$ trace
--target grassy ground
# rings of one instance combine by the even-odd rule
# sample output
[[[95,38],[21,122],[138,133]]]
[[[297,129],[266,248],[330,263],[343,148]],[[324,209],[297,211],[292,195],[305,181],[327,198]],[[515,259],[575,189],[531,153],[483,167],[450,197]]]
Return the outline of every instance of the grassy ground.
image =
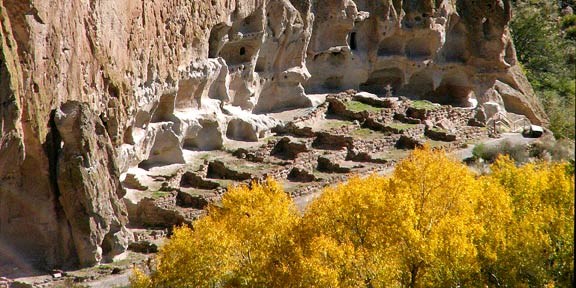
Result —
[[[415,100],[411,102],[410,106],[417,109],[421,109],[434,110],[440,108],[440,106],[438,105],[436,105],[429,101],[425,100]]]
[[[378,112],[382,110],[383,108],[376,107],[366,104],[356,101],[347,101],[346,104],[347,109],[353,112],[360,112],[364,111],[373,112]]]
[[[170,192],[156,191],[154,193],[153,191],[151,195],[152,199],[159,199],[164,197],[170,194],[168,193]]]
[[[395,129],[402,130],[406,130],[417,127],[417,124],[411,124],[396,122],[394,122],[388,125],[388,126]]]
[[[406,158],[411,152],[411,150],[393,149],[390,150],[373,154],[372,158],[376,159],[395,160],[397,161]]]
[[[330,130],[328,129],[339,128],[345,126],[347,126],[352,124],[352,122],[338,119],[323,119],[316,124],[314,128],[315,131]]]
[[[386,135],[386,134],[366,128],[361,128],[354,130],[351,132],[351,136],[357,139],[364,140],[368,140],[377,139],[381,138]]]

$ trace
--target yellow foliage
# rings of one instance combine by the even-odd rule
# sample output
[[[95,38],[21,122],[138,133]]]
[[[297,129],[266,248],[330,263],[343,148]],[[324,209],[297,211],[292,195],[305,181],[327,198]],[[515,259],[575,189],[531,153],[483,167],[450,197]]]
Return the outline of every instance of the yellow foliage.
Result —
[[[208,215],[194,223],[194,229],[186,227],[175,228],[173,237],[159,252],[156,272],[152,274],[149,287],[274,287],[286,281],[292,261],[297,261],[294,252],[291,233],[299,221],[298,214],[290,199],[276,182],[269,180],[261,184],[253,183],[252,187],[242,186],[232,188],[223,198],[221,207],[213,206],[209,208]]]
[[[462,277],[478,270],[477,259],[477,250],[473,240],[483,236],[482,222],[475,214],[479,193],[474,176],[465,166],[454,160],[448,158],[443,151],[416,150],[409,158],[401,162],[396,168],[387,189],[400,213],[395,220],[404,222],[397,232],[401,238],[396,248],[400,250],[403,266],[402,284],[410,286],[455,286],[467,280]]]
[[[394,207],[384,190],[389,179],[373,175],[364,179],[357,177],[351,179],[346,183],[333,188],[326,189],[321,197],[311,204],[302,221],[300,234],[309,271],[313,271],[310,276],[320,278],[324,275],[331,277],[329,283],[340,283],[336,285],[311,285],[312,280],[308,280],[307,285],[315,287],[359,287],[369,285],[373,287],[382,287],[386,283],[394,283],[397,277],[398,265],[394,249],[390,249],[396,228],[401,224],[390,217],[389,212],[394,212]]]
[[[142,288],[149,287],[152,285],[150,277],[149,277],[143,272],[139,269],[135,268],[137,269],[133,269],[132,273],[130,276],[131,287],[134,288]]]
[[[399,287],[570,286],[573,266],[574,177],[567,173],[566,164],[536,163],[518,167],[509,159],[499,158],[492,167],[493,174],[475,176],[462,164],[447,157],[443,151],[415,150],[410,157],[398,164],[392,176],[352,177],[348,182],[329,188],[311,204],[303,215],[299,215],[290,199],[273,180],[232,188],[224,196],[220,207],[210,206],[207,216],[194,223],[194,228],[176,227],[172,239],[159,251],[157,268],[149,277],[136,270],[131,279],[134,287]]]
[[[509,158],[501,157],[492,167],[493,173],[489,176],[500,182],[503,188],[512,198],[513,218],[506,227],[506,249],[500,253],[501,259],[494,268],[493,274],[502,282],[516,285],[543,286],[555,283],[559,286],[569,286],[573,275],[574,249],[574,176],[566,172],[568,167],[566,163],[549,163],[545,162],[531,163],[517,168]]]

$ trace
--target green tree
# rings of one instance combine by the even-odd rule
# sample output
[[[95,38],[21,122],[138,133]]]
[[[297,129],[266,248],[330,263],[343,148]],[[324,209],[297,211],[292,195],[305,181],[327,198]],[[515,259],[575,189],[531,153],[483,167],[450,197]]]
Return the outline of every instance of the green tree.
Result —
[[[551,121],[550,128],[557,137],[573,139],[575,135],[575,118],[576,69],[574,60],[575,50],[575,42],[563,37],[558,12],[559,8],[556,1],[548,0],[535,0],[531,1],[515,1],[514,10],[514,16],[510,24],[518,58],[523,66],[528,78],[540,99]]]

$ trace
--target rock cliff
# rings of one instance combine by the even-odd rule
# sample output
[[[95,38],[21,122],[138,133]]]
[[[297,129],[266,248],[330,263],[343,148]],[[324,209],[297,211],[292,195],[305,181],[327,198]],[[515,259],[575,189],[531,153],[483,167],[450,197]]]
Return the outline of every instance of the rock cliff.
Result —
[[[312,106],[313,100],[307,94],[353,89],[382,94],[389,93],[457,106],[475,106],[489,118],[497,111],[526,115],[535,124],[546,124],[546,117],[518,64],[507,24],[511,16],[509,0],[456,1],[442,0],[215,0],[189,1],[101,0],[79,1],[0,0],[0,259],[46,267],[86,266],[110,259],[124,250],[131,238],[125,230],[127,211],[122,199],[124,192],[118,176],[132,166],[150,167],[185,162],[184,150],[217,150],[228,140],[255,141],[266,136],[279,121],[266,113]]]

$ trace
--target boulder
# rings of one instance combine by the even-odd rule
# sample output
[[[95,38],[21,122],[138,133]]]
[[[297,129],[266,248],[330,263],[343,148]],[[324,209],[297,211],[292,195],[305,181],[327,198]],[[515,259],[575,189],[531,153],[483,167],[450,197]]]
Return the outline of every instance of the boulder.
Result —
[[[393,99],[389,98],[381,98],[374,94],[366,92],[360,92],[356,94],[355,94],[353,98],[355,100],[375,107],[386,108],[392,108],[395,106],[395,102]]]
[[[443,118],[445,119],[442,119],[436,123],[436,126],[439,128],[449,132],[454,132],[455,128],[454,122],[453,124],[449,119]]]

